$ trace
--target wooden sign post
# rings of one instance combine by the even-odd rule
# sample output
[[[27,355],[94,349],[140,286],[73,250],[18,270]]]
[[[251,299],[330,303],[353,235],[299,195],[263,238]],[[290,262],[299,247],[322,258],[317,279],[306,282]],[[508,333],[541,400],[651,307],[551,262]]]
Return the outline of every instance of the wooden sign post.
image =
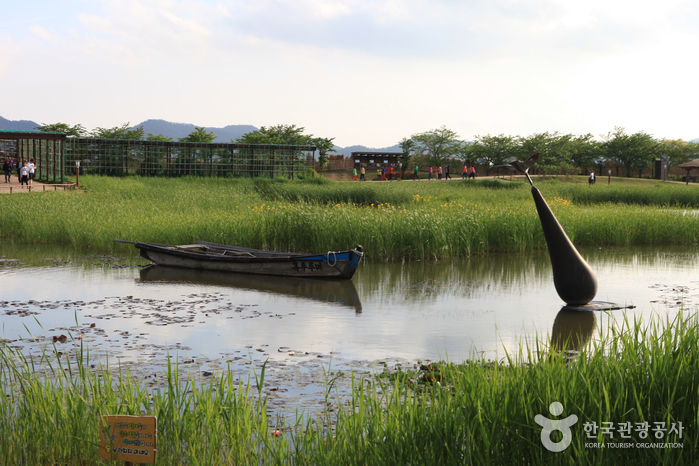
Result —
[[[121,415],[109,415],[101,417],[101,422],[99,442],[99,456],[104,459],[137,463],[155,463],[157,450],[157,418]]]

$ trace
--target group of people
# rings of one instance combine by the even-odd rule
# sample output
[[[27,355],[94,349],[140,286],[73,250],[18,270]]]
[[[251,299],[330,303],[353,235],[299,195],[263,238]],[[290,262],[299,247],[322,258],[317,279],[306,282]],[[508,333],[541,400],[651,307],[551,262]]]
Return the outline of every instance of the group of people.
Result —
[[[362,165],[360,168],[360,176],[359,181],[366,181],[366,176],[365,178],[366,172],[365,167]],[[357,175],[357,167],[353,168],[353,174],[352,178],[353,182],[358,180]]]
[[[394,166],[389,164],[377,168],[377,175],[381,181],[392,181],[394,173]],[[364,166],[365,165],[361,165],[359,170],[360,174],[359,180],[357,177],[358,173],[357,167],[353,168],[353,172],[352,181],[366,181],[366,170]]]
[[[25,185],[30,187],[35,176],[36,172],[36,166],[33,158],[27,161],[23,159],[17,162],[16,167],[13,158],[5,158],[2,163],[3,170],[5,177],[5,183],[11,182],[11,177],[12,173],[15,169],[17,170],[18,180],[22,186],[23,189]]]
[[[444,174],[444,180],[451,179],[450,172],[451,169],[449,165],[446,165],[446,167],[438,166],[434,169],[431,165],[428,169],[428,180],[432,180],[435,173],[438,180],[442,180]],[[475,178],[476,174],[475,166],[468,167],[468,165],[464,165],[462,172],[462,179]],[[416,165],[414,172],[414,179],[419,179],[417,174],[418,168]]]
[[[445,180],[452,179],[450,175],[451,171],[451,167],[448,165],[444,166],[429,166],[428,171],[428,180],[432,180],[435,174],[437,180],[442,180],[443,175]],[[394,165],[386,164],[377,168],[377,174],[380,181],[392,181],[394,173]],[[359,179],[358,176],[358,169],[353,167],[352,181],[366,181],[366,170],[364,165],[361,165],[359,169]],[[463,165],[462,179],[476,178],[476,170],[474,166]],[[417,180],[421,179],[418,175],[419,169],[418,165],[415,165],[413,172],[413,179]]]

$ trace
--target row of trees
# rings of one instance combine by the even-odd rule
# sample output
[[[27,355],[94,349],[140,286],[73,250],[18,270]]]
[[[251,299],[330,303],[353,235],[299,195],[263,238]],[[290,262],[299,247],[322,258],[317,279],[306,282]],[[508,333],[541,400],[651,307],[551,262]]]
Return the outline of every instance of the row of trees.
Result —
[[[79,124],[72,126],[64,123],[42,124],[34,129],[44,132],[58,132],[63,133],[70,137],[85,138],[89,137],[92,138],[122,140],[172,141],[175,139],[161,134],[155,135],[149,133],[146,135],[143,125],[132,129],[129,122],[122,125],[111,128],[104,128],[98,127],[92,131],[88,131],[83,125]],[[207,132],[204,127],[195,127],[195,130],[191,132],[187,137],[177,139],[180,142],[194,142],[209,143],[213,142],[216,137],[213,132]]]
[[[473,141],[462,141],[456,132],[443,126],[437,129],[416,134],[402,140],[399,144],[403,153],[404,167],[408,166],[411,158],[417,155],[429,158],[429,163],[441,164],[448,159],[459,159],[468,164],[476,164],[488,167],[505,164],[515,159],[523,160],[537,152],[541,155],[534,169],[541,173],[561,173],[582,172],[606,162],[611,162],[626,167],[627,177],[646,168],[658,159],[666,161],[670,167],[699,157],[699,143],[680,140],[657,139],[643,131],[628,135],[621,126],[595,140],[592,133],[580,136],[556,133],[536,133],[526,137],[501,135],[476,136]],[[321,169],[327,162],[329,153],[335,152],[332,138],[315,137],[311,134],[304,134],[305,128],[294,125],[276,125],[249,132],[231,143],[248,144],[304,145],[317,147]],[[51,132],[62,132],[70,136],[125,140],[174,141],[169,136],[145,134],[143,125],[132,129],[128,123],[112,128],[97,128],[90,132],[81,125],[70,126],[64,123],[41,124],[37,130]],[[187,137],[177,139],[181,142],[212,143],[217,137],[202,127],[196,127]]]
[[[262,127],[258,130],[247,133],[235,141],[236,143],[257,144],[296,145],[316,146],[319,156],[319,161],[321,168],[325,166],[328,160],[328,153],[335,152],[333,142],[334,138],[330,138],[316,137],[311,134],[304,134],[305,128],[294,125],[275,125],[277,126]]]
[[[523,160],[538,152],[540,156],[535,168],[542,173],[559,173],[584,172],[591,168],[606,162],[616,163],[625,167],[627,176],[645,169],[658,159],[668,162],[668,167],[699,158],[699,143],[680,140],[656,139],[643,131],[628,135],[621,126],[596,140],[591,133],[583,136],[554,133],[537,133],[526,137],[499,135],[476,136],[473,141],[461,141],[457,133],[443,126],[437,129],[415,134],[399,142],[407,166],[411,157],[418,155],[429,157],[431,163],[439,164],[448,159],[457,158],[468,164],[476,164],[488,167],[505,164],[513,160]]]

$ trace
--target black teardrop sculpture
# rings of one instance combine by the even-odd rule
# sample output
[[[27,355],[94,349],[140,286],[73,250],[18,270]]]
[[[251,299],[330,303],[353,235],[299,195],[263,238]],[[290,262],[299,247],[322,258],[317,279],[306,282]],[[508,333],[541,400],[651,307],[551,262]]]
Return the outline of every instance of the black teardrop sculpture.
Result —
[[[597,280],[595,274],[573,245],[538,189],[532,186],[532,192],[545,237],[552,265],[554,282],[556,290],[562,300],[569,305],[585,305],[595,298],[597,290]]]

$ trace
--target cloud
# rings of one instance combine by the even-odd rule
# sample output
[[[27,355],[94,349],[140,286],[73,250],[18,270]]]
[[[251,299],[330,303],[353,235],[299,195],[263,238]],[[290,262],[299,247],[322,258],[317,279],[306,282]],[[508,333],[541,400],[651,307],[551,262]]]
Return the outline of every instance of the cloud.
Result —
[[[42,27],[38,25],[34,24],[30,28],[31,33],[45,41],[49,41],[56,40],[56,35],[50,34],[47,30]]]
[[[123,1],[109,0],[103,2],[103,11],[99,14],[79,14],[81,22],[94,42],[116,61],[122,60],[129,66],[146,64],[171,59],[200,62],[208,57],[211,46],[212,33],[210,18],[219,16],[220,12],[216,8],[194,1],[173,2],[156,0],[135,0]]]
[[[17,44],[16,45],[9,34],[0,34],[0,51],[0,77],[14,66],[15,58],[20,52],[20,48]]]
[[[564,49],[575,54],[590,48],[597,53],[615,49],[619,43],[628,43],[648,32],[649,13],[641,7],[629,21],[623,14],[609,15],[608,4],[555,1],[518,2],[507,0],[497,0],[486,2],[457,2],[442,0],[428,2],[413,0],[403,2],[350,0],[329,2],[313,0],[269,0],[239,1],[228,2],[232,14],[224,22],[230,31],[281,43],[357,52],[392,59],[444,59],[495,55],[560,57]]]
[[[54,116],[8,115],[4,117],[65,121],[66,112],[75,115],[72,123],[108,127],[128,121],[157,118],[214,126],[236,123],[263,125],[294,122],[315,134],[335,136],[339,145],[359,143],[387,146],[410,134],[446,125],[466,139],[476,134],[522,133],[552,131],[600,134],[620,125],[631,131],[643,129],[667,137],[682,137],[693,119],[686,114],[697,102],[691,77],[696,74],[691,57],[699,40],[698,7],[687,1],[670,0],[660,5],[650,1],[492,0],[487,1],[417,0],[110,0],[69,3],[27,23],[27,7],[19,6],[3,19],[6,29],[0,29],[0,87],[14,90],[2,96],[5,109],[14,106],[27,112],[28,95],[37,100],[34,109],[51,110]],[[83,102],[100,102],[80,107],[56,99],[62,95],[79,96]]]

